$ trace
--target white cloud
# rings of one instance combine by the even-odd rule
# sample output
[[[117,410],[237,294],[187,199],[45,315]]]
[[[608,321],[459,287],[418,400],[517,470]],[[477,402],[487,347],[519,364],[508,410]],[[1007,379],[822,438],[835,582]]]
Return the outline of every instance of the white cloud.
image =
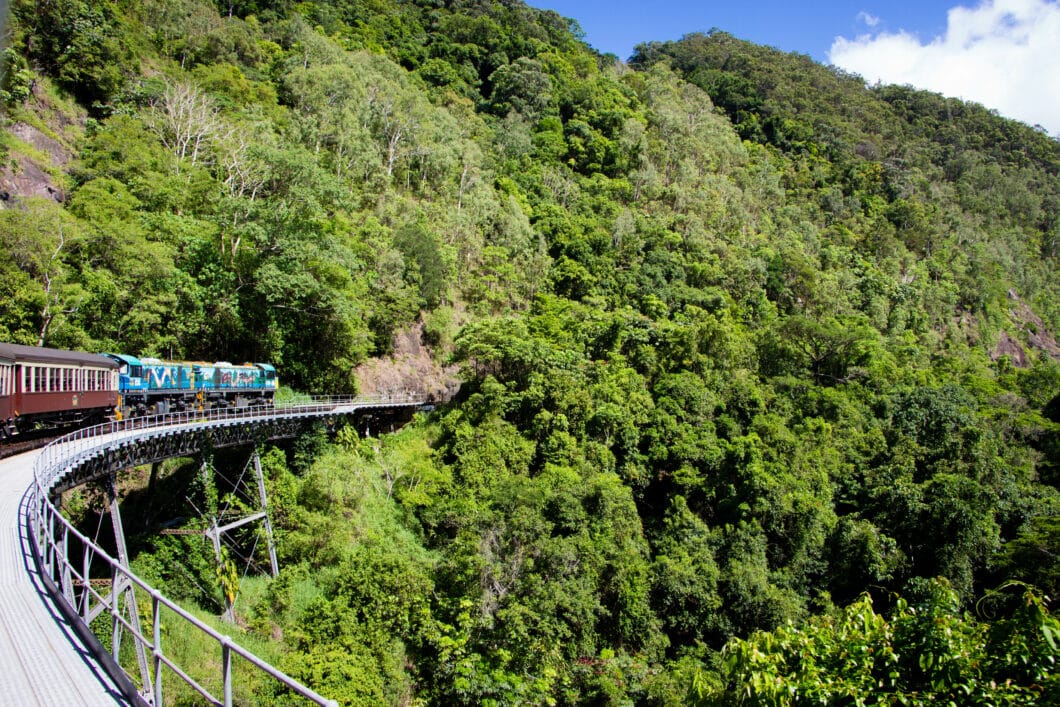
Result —
[[[857,16],[857,19],[869,27],[874,29],[880,22],[880,18],[865,11],[860,11]]]
[[[869,82],[906,84],[979,103],[1004,115],[1032,125],[1043,125],[1054,137],[1060,134],[1060,0],[984,0],[978,7],[970,8],[960,6],[949,9],[946,35],[924,42],[907,31],[869,33],[853,39],[836,38],[829,53],[829,61],[836,66],[860,75]]]

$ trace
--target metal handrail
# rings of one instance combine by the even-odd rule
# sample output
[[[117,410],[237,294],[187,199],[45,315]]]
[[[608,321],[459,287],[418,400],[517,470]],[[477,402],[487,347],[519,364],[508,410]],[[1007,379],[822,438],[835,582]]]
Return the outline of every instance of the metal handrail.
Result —
[[[116,632],[119,625],[144,647],[150,658],[150,677],[139,688],[140,697],[157,706],[162,705],[163,665],[214,705],[232,705],[232,660],[234,655],[256,667],[295,693],[319,705],[338,705],[308,688],[206,624],[170,600],[108,554],[92,540],[76,529],[50,500],[50,491],[86,460],[120,443],[134,444],[162,432],[191,430],[228,424],[289,418],[339,415],[365,408],[415,406],[424,402],[413,395],[361,397],[314,397],[311,401],[265,408],[247,408],[175,413],[110,422],[79,430],[53,441],[41,451],[34,464],[34,482],[26,509],[28,529],[42,565],[42,573],[60,585],[54,599],[65,603],[69,611],[87,629],[94,606],[105,606]],[[214,696],[164,653],[161,635],[161,611],[164,607],[216,642],[221,650],[223,697]],[[151,637],[141,634],[132,622],[125,619],[119,604],[127,586],[136,587],[151,597]],[[91,587],[89,569],[95,559],[110,566],[110,595],[104,595]],[[72,539],[83,547],[80,570],[67,554]],[[75,585],[80,582],[81,596],[75,601]]]

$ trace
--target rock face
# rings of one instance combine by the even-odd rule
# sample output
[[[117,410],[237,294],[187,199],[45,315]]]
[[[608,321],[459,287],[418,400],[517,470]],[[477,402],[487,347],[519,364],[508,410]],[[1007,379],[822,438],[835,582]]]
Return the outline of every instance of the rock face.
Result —
[[[20,198],[35,197],[49,198],[61,203],[65,197],[64,193],[54,182],[51,176],[32,160],[28,158],[17,159],[17,165],[14,169],[9,165],[5,165],[0,171],[0,205],[6,206],[13,201]]]
[[[66,169],[73,157],[69,145],[76,144],[84,128],[84,115],[71,115],[57,107],[39,87],[35,87],[28,108],[34,114],[40,117],[46,126],[45,130],[25,122],[15,122],[3,128],[18,142],[11,148],[8,158],[0,169],[0,208],[7,207],[21,198],[38,197],[63,202],[66,196],[62,185],[56,181],[55,175]],[[31,148],[20,150],[17,143],[21,143]]]
[[[1048,331],[1044,322],[1018,295],[1014,290],[1009,290],[1008,295],[1013,302],[1013,307],[1008,311],[1013,321],[1018,324],[1029,348],[1041,350],[1055,360],[1060,360],[1060,346],[1053,335]],[[1002,331],[991,353],[991,358],[996,361],[1003,356],[1008,356],[1014,365],[1021,368],[1032,365],[1026,350],[1021,343],[1006,331]]]
[[[998,342],[991,353],[991,358],[995,360],[999,359],[1004,356],[1008,356],[1014,366],[1022,368],[1027,366],[1027,356],[1025,351],[1018,341],[1009,336],[1008,332],[1002,331],[999,338]]]
[[[393,395],[420,394],[438,402],[449,401],[456,393],[460,386],[455,367],[443,367],[433,360],[428,349],[423,343],[423,323],[417,324],[396,334],[394,340],[394,353],[390,357],[368,360],[355,369],[359,393],[366,395]]]

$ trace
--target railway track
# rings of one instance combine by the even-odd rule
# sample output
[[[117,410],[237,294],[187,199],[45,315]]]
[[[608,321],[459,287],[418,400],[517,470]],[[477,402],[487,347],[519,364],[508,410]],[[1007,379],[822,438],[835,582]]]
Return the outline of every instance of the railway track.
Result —
[[[0,459],[11,457],[43,447],[55,439],[75,428],[65,428],[60,430],[53,429],[43,433],[34,433],[22,434],[12,439],[6,439],[0,442]]]

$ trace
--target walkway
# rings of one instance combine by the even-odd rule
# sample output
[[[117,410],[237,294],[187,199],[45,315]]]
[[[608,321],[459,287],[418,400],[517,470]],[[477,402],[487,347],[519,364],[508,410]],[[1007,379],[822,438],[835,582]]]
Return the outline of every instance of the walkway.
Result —
[[[33,482],[33,463],[39,451],[0,461],[0,704],[51,707],[66,705],[103,705],[110,707],[124,703],[120,693],[103,670],[99,668],[56,610],[40,581],[39,574],[33,562],[23,522],[24,514],[20,509]]]

